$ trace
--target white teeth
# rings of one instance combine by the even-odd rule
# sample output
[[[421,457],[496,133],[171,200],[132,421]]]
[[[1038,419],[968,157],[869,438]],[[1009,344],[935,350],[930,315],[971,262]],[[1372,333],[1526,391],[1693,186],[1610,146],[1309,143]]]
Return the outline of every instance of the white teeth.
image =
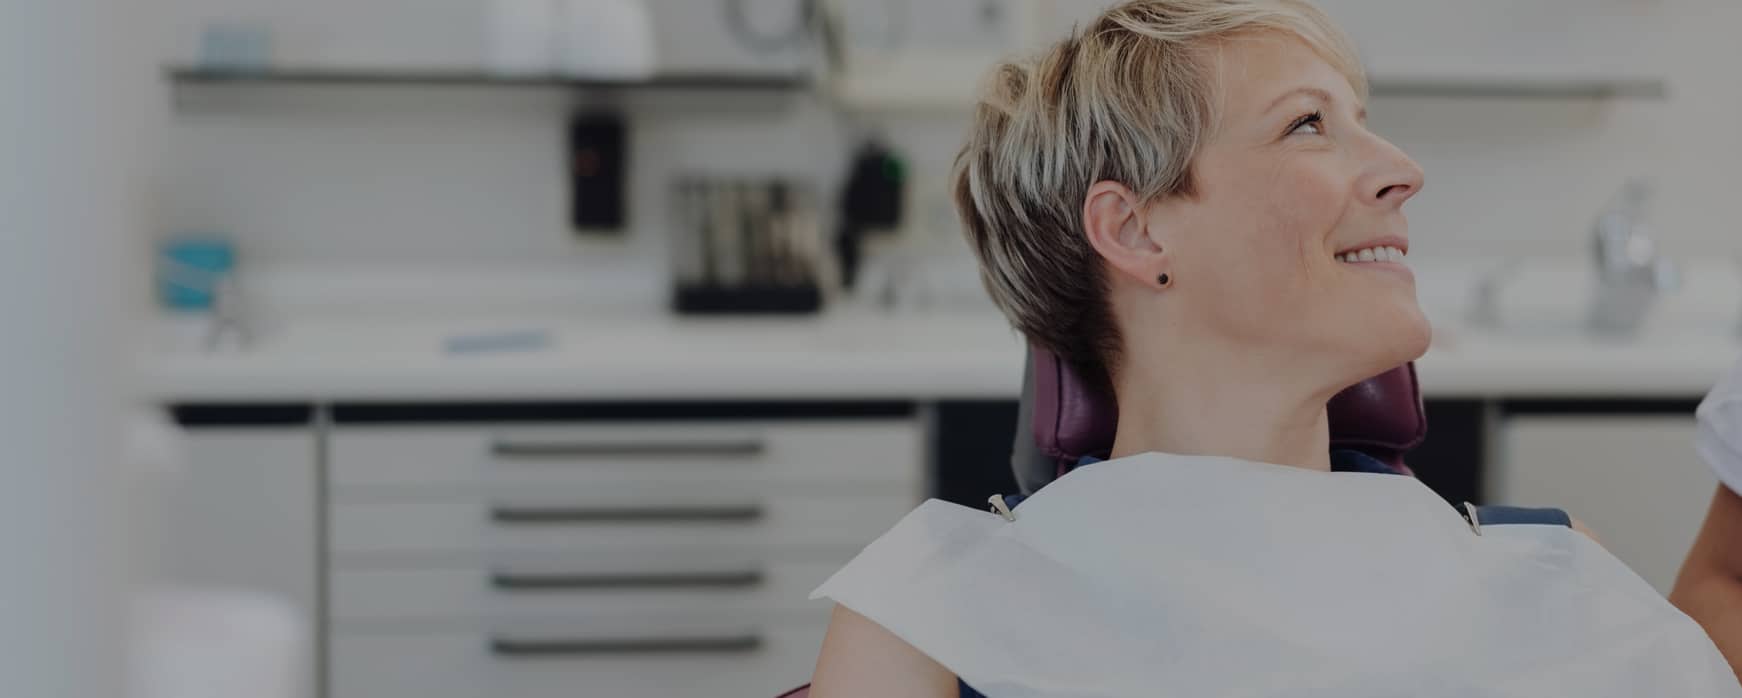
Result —
[[[1397,247],[1381,246],[1340,254],[1335,257],[1340,261],[1352,263],[1367,262],[1403,262],[1406,257],[1404,251]]]

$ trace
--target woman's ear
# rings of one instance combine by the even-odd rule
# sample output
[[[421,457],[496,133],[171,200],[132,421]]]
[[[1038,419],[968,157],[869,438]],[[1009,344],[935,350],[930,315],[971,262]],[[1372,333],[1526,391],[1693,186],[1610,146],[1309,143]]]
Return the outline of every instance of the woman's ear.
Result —
[[[1159,274],[1169,273],[1164,249],[1148,234],[1146,217],[1138,198],[1130,189],[1119,183],[1111,181],[1100,181],[1090,187],[1085,199],[1082,217],[1085,234],[1089,242],[1111,267],[1147,285],[1154,285]]]

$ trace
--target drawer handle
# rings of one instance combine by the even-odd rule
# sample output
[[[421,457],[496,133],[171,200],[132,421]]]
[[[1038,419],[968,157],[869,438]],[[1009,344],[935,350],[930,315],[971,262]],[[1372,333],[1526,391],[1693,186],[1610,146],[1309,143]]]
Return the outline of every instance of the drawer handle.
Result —
[[[743,653],[760,649],[764,639],[757,633],[690,636],[603,638],[545,638],[535,639],[494,636],[490,639],[490,650],[495,656],[509,658],[552,658],[603,655],[699,653]]]
[[[491,520],[498,524],[519,525],[552,525],[594,523],[707,523],[714,522],[739,523],[759,520],[765,513],[760,505],[740,506],[676,506],[629,508],[590,507],[495,507],[490,512]]]
[[[680,441],[662,443],[606,442],[524,441],[501,440],[492,443],[491,450],[495,456],[507,459],[527,459],[600,456],[621,457],[671,456],[682,457],[748,457],[762,455],[766,450],[765,440],[748,439],[735,439]]]
[[[717,588],[746,588],[760,585],[764,580],[764,572],[752,569],[742,571],[602,574],[556,573],[529,573],[491,572],[491,583],[496,589],[506,591],[547,591],[552,590]]]

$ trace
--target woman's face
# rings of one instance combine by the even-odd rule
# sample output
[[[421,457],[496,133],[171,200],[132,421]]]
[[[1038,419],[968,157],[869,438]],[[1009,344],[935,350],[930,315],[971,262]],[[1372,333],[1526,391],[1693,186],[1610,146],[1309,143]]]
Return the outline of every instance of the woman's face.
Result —
[[[1407,221],[1400,207],[1422,187],[1424,177],[1417,163],[1365,127],[1365,109],[1347,79],[1304,43],[1275,33],[1230,39],[1219,52],[1220,118],[1193,165],[1194,195],[1171,197],[1145,214],[1177,282],[1167,292],[1181,296],[1172,306],[1188,316],[1185,326],[1213,333],[1245,351],[1288,351],[1289,360],[1331,364],[1340,378],[1354,382],[1420,356],[1427,348],[1431,332],[1416,300],[1413,274],[1398,256],[1409,249]]]

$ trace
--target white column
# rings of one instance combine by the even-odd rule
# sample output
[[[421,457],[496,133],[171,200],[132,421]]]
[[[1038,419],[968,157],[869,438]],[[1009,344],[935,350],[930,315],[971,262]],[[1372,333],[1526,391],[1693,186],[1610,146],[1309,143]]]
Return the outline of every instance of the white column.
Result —
[[[141,192],[150,137],[163,107],[147,47],[155,40],[140,22],[155,4],[138,0],[0,0],[0,693],[10,696],[109,697],[123,694],[125,600],[130,572],[125,548],[126,486],[121,468],[121,417],[130,391],[124,361],[140,297]]]

